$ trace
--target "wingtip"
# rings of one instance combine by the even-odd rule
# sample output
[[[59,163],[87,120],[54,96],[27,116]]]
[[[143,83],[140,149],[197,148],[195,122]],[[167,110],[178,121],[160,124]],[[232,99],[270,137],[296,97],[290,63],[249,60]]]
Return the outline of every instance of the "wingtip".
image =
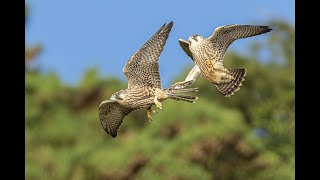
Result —
[[[168,26],[166,27],[173,26],[174,22],[172,21],[171,21],[167,24],[168,23],[165,23],[161,26],[163,27]]]
[[[117,137],[117,133],[111,133],[109,134],[113,137],[111,138],[116,138]]]
[[[268,26],[259,26],[263,28],[264,28],[265,32],[271,32],[269,31],[274,30]]]
[[[113,132],[111,129],[111,131],[106,128],[104,128],[105,132],[111,136],[112,138],[116,138],[117,136],[117,132]]]
[[[268,32],[271,32],[269,31],[274,30],[268,26],[266,28],[267,33]]]
[[[271,32],[269,31],[274,30],[268,26],[264,25],[251,25],[247,24],[243,26],[255,26],[259,28],[261,28],[264,33],[267,32]]]
[[[170,21],[167,26],[168,27],[172,28],[171,27],[173,26],[174,22],[172,21]]]

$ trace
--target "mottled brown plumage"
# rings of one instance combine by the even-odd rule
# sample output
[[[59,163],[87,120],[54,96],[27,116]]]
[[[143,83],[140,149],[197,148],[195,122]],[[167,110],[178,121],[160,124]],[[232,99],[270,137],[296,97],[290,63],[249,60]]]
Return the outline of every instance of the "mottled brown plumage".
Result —
[[[158,63],[159,57],[165,45],[174,22],[171,22],[167,25],[165,24],[130,58],[122,70],[128,79],[128,88],[119,91],[113,94],[109,100],[103,101],[99,106],[99,116],[101,124],[105,131],[113,137],[117,137],[117,132],[121,125],[125,116],[135,110],[148,107],[147,115],[150,120],[151,118],[151,112],[156,112],[150,108],[154,103],[159,109],[163,109],[161,102],[167,99],[179,100],[189,102],[194,102],[198,97],[181,94],[178,93],[192,92],[196,92],[198,88],[180,89],[176,89],[172,86],[165,90],[162,89],[161,81],[159,71],[159,65]],[[187,86],[192,83],[187,81],[182,86]]]
[[[202,76],[208,80],[217,87],[220,93],[227,97],[229,97],[239,90],[246,75],[247,69],[228,69],[223,66],[223,62],[225,54],[228,48],[234,41],[238,39],[245,38],[262,34],[266,33],[272,30],[267,26],[243,25],[235,25],[231,25],[221,26],[215,29],[215,30],[211,36],[207,38],[197,35],[193,35],[189,37],[188,41],[179,38],[179,43],[182,48],[185,52],[195,63],[195,65],[189,73],[187,77],[184,82],[174,84],[176,88],[183,88],[184,86],[180,84],[189,81],[194,82],[200,72]]]

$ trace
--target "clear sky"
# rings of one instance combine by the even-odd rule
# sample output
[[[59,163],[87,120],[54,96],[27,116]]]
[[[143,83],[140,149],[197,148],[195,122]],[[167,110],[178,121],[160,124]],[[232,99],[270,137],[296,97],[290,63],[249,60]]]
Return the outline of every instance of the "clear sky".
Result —
[[[142,0],[25,0],[30,9],[29,17],[26,27],[26,45],[32,45],[40,42],[44,47],[43,51],[38,57],[33,65],[39,67],[44,72],[56,72],[64,83],[77,84],[85,71],[91,67],[97,67],[102,77],[110,75],[126,80],[125,76],[122,72],[122,68],[131,56],[165,23],[174,21],[174,25],[160,58],[160,73],[164,88],[168,87],[176,75],[180,74],[182,70],[193,63],[180,47],[178,42],[179,38],[187,39],[191,34],[198,34],[208,38],[217,26],[229,24],[251,24],[264,25],[269,20],[275,18],[294,23],[294,13],[295,5],[293,0],[176,0],[164,0],[158,1]],[[239,40],[230,46],[229,50],[242,51],[251,43],[263,37],[256,37]]]

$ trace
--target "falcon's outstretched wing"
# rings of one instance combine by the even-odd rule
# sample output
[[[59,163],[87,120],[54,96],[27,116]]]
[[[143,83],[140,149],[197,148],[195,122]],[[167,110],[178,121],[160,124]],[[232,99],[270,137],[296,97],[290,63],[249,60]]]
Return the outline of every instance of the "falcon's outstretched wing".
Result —
[[[266,33],[271,31],[272,29],[267,26],[247,25],[242,25],[232,24],[230,25],[221,26],[217,28],[216,28],[212,35],[207,39],[211,41],[211,42],[221,47],[218,48],[221,48],[223,55],[219,57],[223,57],[226,51],[230,44],[236,40],[241,38],[245,38],[262,34]]]
[[[106,100],[107,101],[103,101],[99,106],[99,116],[101,123],[102,126],[105,131],[113,137],[115,137],[117,136],[117,132],[121,125],[123,121],[124,117],[136,109],[128,108],[117,103],[117,102]]]
[[[126,76],[128,80],[128,89],[135,88],[144,88],[150,86],[162,88],[159,70],[159,65],[158,63],[159,57],[163,49],[172,27],[174,26],[172,20],[168,25],[164,24],[141,48],[137,51],[135,53],[128,61],[126,65],[124,66],[123,71]]]

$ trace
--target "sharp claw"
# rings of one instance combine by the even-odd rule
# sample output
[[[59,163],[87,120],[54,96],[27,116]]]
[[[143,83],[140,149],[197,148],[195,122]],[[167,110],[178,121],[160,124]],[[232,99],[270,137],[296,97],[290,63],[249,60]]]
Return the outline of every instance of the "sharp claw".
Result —
[[[191,86],[193,82],[194,81],[190,80],[186,82],[186,84],[187,86]]]
[[[154,110],[152,110],[153,113],[158,114],[158,112]]]
[[[152,116],[150,115],[152,114],[148,115],[148,122],[152,122],[153,120]]]
[[[182,82],[178,82],[174,83],[174,84],[170,86],[170,89],[178,89],[182,88],[181,85]]]
[[[191,86],[193,84],[193,80],[190,80],[181,82],[174,83],[171,87],[173,89],[181,89],[187,86]]]
[[[175,89],[179,89],[183,88],[183,84],[182,86],[183,82],[179,82],[179,83],[175,85]]]
[[[157,107],[158,108],[162,110],[163,108],[161,102],[158,101],[157,96],[155,96],[154,101],[154,102]]]
[[[153,109],[151,109],[151,105],[147,110],[147,114],[148,122],[151,122],[152,120],[151,111],[152,113]]]
[[[152,113],[158,114],[158,112],[156,110],[152,109],[151,108],[151,107],[147,109],[147,114],[148,122],[151,122],[153,120],[152,117]]]

